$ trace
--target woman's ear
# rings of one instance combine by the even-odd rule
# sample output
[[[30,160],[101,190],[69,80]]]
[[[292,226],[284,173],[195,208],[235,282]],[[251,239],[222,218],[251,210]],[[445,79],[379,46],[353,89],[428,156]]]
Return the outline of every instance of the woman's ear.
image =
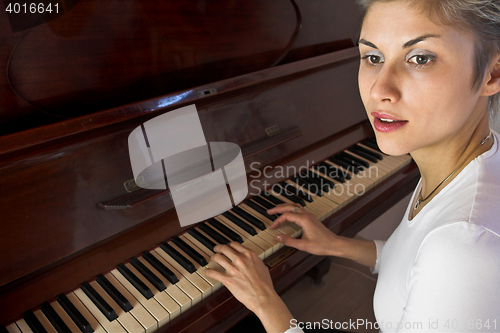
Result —
[[[490,67],[486,73],[481,92],[481,96],[490,96],[494,95],[500,91],[500,53],[494,57]]]

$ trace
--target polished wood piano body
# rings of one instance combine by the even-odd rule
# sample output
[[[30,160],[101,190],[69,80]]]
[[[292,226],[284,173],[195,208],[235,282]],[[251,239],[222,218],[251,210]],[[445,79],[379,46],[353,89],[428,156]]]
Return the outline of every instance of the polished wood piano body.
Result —
[[[151,118],[186,105],[196,104],[207,141],[232,141],[242,148],[249,184],[249,197],[294,175],[281,172],[312,165],[373,135],[358,94],[357,83],[358,51],[352,42],[357,26],[355,8],[350,0],[339,1],[337,8],[328,1],[309,2],[223,1],[215,6],[204,1],[190,1],[161,5],[143,1],[89,1],[65,1],[67,13],[32,28],[11,32],[6,15],[0,16],[2,36],[12,48],[2,56],[7,69],[2,80],[0,156],[0,324],[6,325],[21,317],[24,311],[37,309],[40,305],[70,291],[186,230],[180,226],[168,191],[134,190],[127,144],[128,135],[135,128]],[[407,164],[322,221],[334,232],[351,237],[414,188],[418,174],[414,164]],[[221,288],[161,328],[165,332],[224,332],[249,313],[225,288]],[[282,249],[267,259],[277,292],[285,290],[323,258],[301,252]],[[328,9],[337,21],[331,22]]]

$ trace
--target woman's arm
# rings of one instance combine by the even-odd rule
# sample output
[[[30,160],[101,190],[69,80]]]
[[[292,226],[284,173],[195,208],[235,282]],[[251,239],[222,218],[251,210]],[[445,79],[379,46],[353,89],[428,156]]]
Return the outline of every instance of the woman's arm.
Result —
[[[294,222],[303,229],[303,234],[301,239],[297,239],[284,235],[278,236],[278,240],[287,246],[293,247],[316,255],[322,255],[335,256],[350,259],[356,262],[374,269],[377,257],[376,244],[372,241],[348,238],[336,235],[327,228],[312,214],[304,209],[299,209],[296,213],[292,213],[296,206],[289,204],[283,204],[269,210],[268,214],[283,214],[271,224],[271,229],[275,229],[284,222],[289,221]]]

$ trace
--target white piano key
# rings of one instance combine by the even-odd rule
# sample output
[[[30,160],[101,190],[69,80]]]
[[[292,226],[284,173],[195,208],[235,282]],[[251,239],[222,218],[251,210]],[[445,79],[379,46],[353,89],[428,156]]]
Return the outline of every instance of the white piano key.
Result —
[[[73,291],[73,292],[85,306],[88,310],[105,330],[109,333],[126,333],[125,329],[123,328],[117,320],[109,321],[99,309],[92,301],[84,292],[81,288],[78,289]]]
[[[204,257],[208,264],[204,267],[217,270],[221,272],[225,271],[220,265],[215,262],[211,260],[215,253],[209,249],[200,242],[198,240],[188,233],[183,234],[178,237],[180,238],[196,250]]]
[[[211,258],[215,253],[211,251],[190,234],[186,233],[179,236],[180,238],[194,249],[204,257],[208,264],[204,268],[214,269],[223,272],[225,271],[219,264],[211,260]],[[216,286],[213,287],[214,291],[222,288],[223,284],[219,282]]]
[[[167,261],[161,255],[154,251],[149,252],[159,260],[176,275],[179,281],[175,285],[179,287],[183,292],[191,298],[191,302],[192,306],[202,301],[203,295],[201,291],[188,280]]]
[[[125,278],[116,268],[110,272],[129,292],[129,293],[133,295],[155,319],[158,323],[158,328],[164,326],[169,320],[169,315],[168,311],[163,308],[154,298],[147,299]]]
[[[185,277],[189,281],[202,292],[202,298],[204,298],[212,293],[212,285],[210,284],[199,275],[195,271],[194,273],[190,273],[185,269],[171,257],[160,247],[159,247],[150,252],[155,252],[161,256],[166,261]]]
[[[32,313],[37,317],[37,318],[42,325],[48,333],[58,333],[57,331],[47,318],[44,313],[40,310],[37,310]]]
[[[71,332],[77,333],[81,333],[81,331],[70,317],[57,301],[52,301],[54,302],[50,303],[51,306],[64,322]]]
[[[306,208],[310,208],[310,211],[320,220],[324,219],[330,211],[332,209],[326,205],[322,202],[319,197],[315,195],[311,195],[311,194],[310,190],[309,192],[306,187],[303,187],[296,183],[290,180],[288,180],[284,182],[288,184],[288,186],[296,187],[294,188],[299,189],[305,193],[310,195],[313,200],[313,202],[307,202],[306,200]]]
[[[353,194],[349,195],[348,193],[343,193],[340,191],[336,191],[337,187],[341,186],[342,183],[332,178],[330,178],[327,174],[320,172],[323,171],[328,172],[324,170],[319,171],[312,168],[310,170],[315,173],[326,179],[331,181],[335,184],[335,188],[331,189],[330,190],[327,195],[329,199],[337,203],[340,207],[345,205],[348,201],[349,202]]]
[[[24,333],[33,333],[33,332],[24,319],[21,319],[17,321],[16,324],[20,330]]]
[[[94,332],[99,333],[103,333],[107,332],[105,330],[97,321],[84,305],[76,295],[72,292],[68,294],[66,294],[66,295],[69,300],[88,322],[94,331]]]
[[[213,292],[221,287],[221,283],[218,281],[213,279],[206,276],[205,271],[206,267],[204,267],[199,264],[190,258],[188,254],[187,254],[182,250],[175,244],[172,242],[168,242],[168,244],[174,248],[176,250],[182,255],[190,260],[194,264],[196,271],[197,275],[198,274],[206,281],[212,286],[212,292]]]
[[[302,187],[298,184],[288,179],[287,183],[292,185],[295,187],[300,189],[311,196],[314,202],[310,203],[306,202],[306,207],[307,207],[314,204],[316,209],[320,212],[324,213],[321,218],[325,218],[328,214],[330,212],[334,209],[338,207],[338,204],[335,203],[330,200],[326,199],[323,194],[323,196],[319,196],[314,193],[310,191],[305,187]],[[323,193],[330,192],[328,191],[323,191]]]
[[[165,292],[174,300],[180,305],[180,309],[181,313],[192,307],[191,298],[186,295],[177,285],[173,284],[167,279],[159,272],[146,260],[142,256],[138,258],[138,259],[160,279],[165,284],[166,288]]]
[[[251,238],[252,242],[255,237],[259,237],[265,241],[265,243],[261,243],[267,247],[268,247],[265,254],[267,258],[279,249],[279,245],[280,243],[276,240],[275,236],[271,235],[268,231],[264,230],[260,230],[260,229],[254,226],[255,230],[257,231],[257,235],[253,236],[249,234],[248,234]],[[236,216],[246,223],[252,226],[253,226],[250,222],[246,220],[242,217],[236,214]]]
[[[89,283],[96,291],[114,310],[118,317],[117,319],[127,332],[133,333],[138,332],[145,332],[145,328],[134,318],[130,312],[125,312],[101,286],[95,280]]]
[[[295,238],[302,233],[301,232],[301,228],[294,223],[290,222],[286,222],[282,224],[281,224],[278,228],[273,230],[278,230],[284,234]],[[240,206],[239,207],[243,209],[249,213],[265,223],[268,227],[270,231],[269,227],[274,223],[270,220],[249,206],[245,204],[240,204]]]
[[[244,241],[242,244],[243,245],[256,253],[263,260],[269,256],[270,250],[272,246],[257,235],[254,237],[238,226],[223,216],[221,215],[214,218],[236,232],[242,237]]]
[[[7,326],[6,327],[7,331],[10,333],[23,333],[18,327],[15,323],[13,323]]]
[[[153,296],[161,306],[169,312],[170,320],[174,319],[176,317],[180,314],[180,307],[167,293],[161,292],[148,281],[134,266],[127,262],[126,266],[145,284],[150,288],[153,293]]]
[[[270,194],[279,199],[285,203],[290,203],[295,205],[296,203],[289,199],[277,193],[275,193],[271,191]],[[303,206],[302,209],[304,209],[316,215],[318,214],[321,215],[321,212],[315,211],[313,207],[307,205],[309,203],[307,202],[306,202],[306,206]]]
[[[146,330],[147,333],[152,333],[158,331],[158,322],[153,316],[123,285],[117,280],[113,274],[109,273],[105,275],[105,276],[112,285],[124,296],[128,299],[133,308],[129,312]]]

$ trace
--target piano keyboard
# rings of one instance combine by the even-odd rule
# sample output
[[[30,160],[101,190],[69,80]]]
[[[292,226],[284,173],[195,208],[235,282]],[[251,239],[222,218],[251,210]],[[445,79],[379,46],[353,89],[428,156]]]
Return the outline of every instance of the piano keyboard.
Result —
[[[410,163],[411,156],[386,156],[379,151],[374,141],[367,139],[274,186],[266,192],[252,198],[220,215],[198,224],[184,233],[164,242],[156,248],[130,260],[92,281],[83,283],[81,287],[50,302],[45,302],[37,310],[25,312],[24,317],[5,327],[0,326],[0,332],[85,332],[154,332],[222,287],[222,283],[206,277],[205,268],[223,269],[210,260],[215,245],[236,241],[253,250],[264,260],[284,246],[275,239],[280,233],[299,238],[302,229],[290,221],[274,230],[268,229],[277,216],[269,216],[265,211],[281,203],[298,203],[315,215],[320,221],[325,219],[401,168]]]

